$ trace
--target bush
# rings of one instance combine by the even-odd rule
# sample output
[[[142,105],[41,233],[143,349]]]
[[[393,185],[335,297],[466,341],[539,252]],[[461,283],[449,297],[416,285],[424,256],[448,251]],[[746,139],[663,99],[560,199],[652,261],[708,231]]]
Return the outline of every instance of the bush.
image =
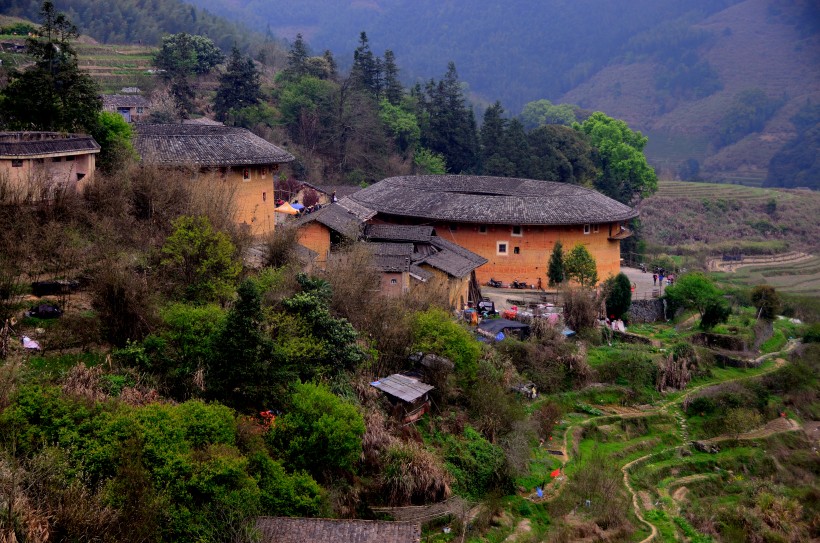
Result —
[[[453,321],[447,313],[440,309],[432,309],[415,314],[412,321],[413,339],[413,350],[437,354],[449,359],[454,363],[456,372],[461,379],[471,381],[476,378],[478,358],[481,352],[480,344],[463,328]]]
[[[820,323],[815,323],[808,326],[805,331],[803,335],[803,341],[806,343],[815,343],[820,342]]]
[[[455,487],[459,494],[465,495],[473,499],[479,499],[489,492],[495,490],[510,492],[512,483],[507,470],[505,457],[503,449],[486,441],[480,434],[468,425],[464,430],[463,436],[458,438],[451,434],[446,436],[445,457],[446,466],[455,479]]]
[[[621,318],[629,309],[632,299],[631,284],[629,279],[624,273],[620,273],[613,278],[608,279],[605,283],[605,288],[608,292],[606,299],[606,311],[608,315],[613,315],[617,318]]]
[[[326,386],[309,383],[296,383],[291,388],[291,392],[284,415],[280,416],[266,438],[270,446],[295,469],[306,470],[315,475],[333,471],[354,471],[362,453],[362,437],[365,431],[363,419],[355,406],[334,395]]]

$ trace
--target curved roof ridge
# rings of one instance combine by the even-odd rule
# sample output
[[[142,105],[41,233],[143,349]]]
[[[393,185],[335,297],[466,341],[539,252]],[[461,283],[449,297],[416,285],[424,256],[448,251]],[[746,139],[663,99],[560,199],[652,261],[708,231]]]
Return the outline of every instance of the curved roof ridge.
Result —
[[[454,175],[393,176],[347,197],[382,214],[422,218],[431,220],[496,224],[532,224],[557,225],[612,222],[630,219],[638,215],[637,210],[614,200],[590,188],[564,183],[518,178]]]

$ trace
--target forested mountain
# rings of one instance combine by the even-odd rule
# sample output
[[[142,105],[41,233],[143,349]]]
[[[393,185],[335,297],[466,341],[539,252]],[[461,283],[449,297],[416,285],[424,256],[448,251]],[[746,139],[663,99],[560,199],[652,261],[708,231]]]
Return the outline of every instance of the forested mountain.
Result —
[[[55,0],[55,6],[77,25],[82,33],[104,43],[143,43],[151,45],[158,45],[163,35],[181,32],[206,35],[212,39],[223,49],[228,50],[235,44],[244,48],[255,38],[244,26],[227,20],[177,0]],[[42,2],[41,0],[4,0],[1,14],[38,20]]]
[[[689,2],[641,0],[627,2],[551,0],[547,2],[476,0],[466,9],[462,3],[427,0],[382,0],[341,2],[322,0],[307,0],[297,3],[281,0],[187,0],[193,4],[244,22],[266,32],[291,39],[300,31],[315,51],[331,50],[341,59],[349,59],[360,30],[366,30],[376,51],[393,50],[405,82],[424,81],[442,72],[447,61],[454,61],[475,102],[487,104],[499,99],[507,111],[516,115],[526,103],[540,99],[577,104],[586,109],[601,110],[650,135],[648,155],[665,175],[763,183],[771,158],[798,133],[790,119],[806,104],[820,101],[820,72],[810,68],[820,65],[819,10],[811,0],[696,0]]]

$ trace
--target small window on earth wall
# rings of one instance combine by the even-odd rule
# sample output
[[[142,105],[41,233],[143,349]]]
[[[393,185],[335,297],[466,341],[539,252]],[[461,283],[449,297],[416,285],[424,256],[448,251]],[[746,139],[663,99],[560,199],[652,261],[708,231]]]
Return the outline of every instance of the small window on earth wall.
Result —
[[[24,162],[20,159],[12,159],[11,163],[12,167],[22,167],[23,163]]]
[[[517,226],[512,226],[512,235],[515,236],[522,236],[522,227],[519,225],[515,225]]]
[[[507,255],[508,253],[508,246],[507,242],[497,242],[497,254],[500,255]]]
[[[583,231],[584,234],[590,234],[590,224],[584,224]]]
[[[251,177],[250,168],[243,168],[243,180],[248,181],[246,180],[250,180]]]

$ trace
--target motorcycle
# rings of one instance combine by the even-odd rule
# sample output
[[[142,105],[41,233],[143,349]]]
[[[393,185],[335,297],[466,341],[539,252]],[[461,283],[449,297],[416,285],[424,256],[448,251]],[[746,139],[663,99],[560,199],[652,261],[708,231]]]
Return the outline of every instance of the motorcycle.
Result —
[[[515,289],[524,289],[528,288],[528,285],[524,282],[520,282],[516,279],[512,282],[511,287]]]
[[[503,283],[492,278],[491,277],[486,285],[495,288],[501,288]]]

